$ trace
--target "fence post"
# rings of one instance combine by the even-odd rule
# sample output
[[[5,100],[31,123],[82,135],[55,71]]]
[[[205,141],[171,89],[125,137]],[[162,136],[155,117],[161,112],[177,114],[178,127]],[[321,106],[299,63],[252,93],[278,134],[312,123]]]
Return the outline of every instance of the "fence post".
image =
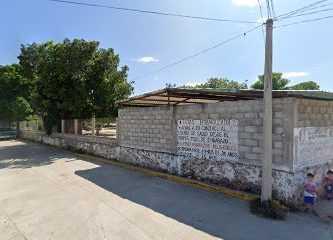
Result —
[[[78,119],[74,119],[74,132],[76,136],[78,133]]]
[[[63,118],[61,121],[61,133],[65,133],[65,121]]]
[[[92,119],[92,136],[95,136],[95,129],[96,125],[95,127],[96,123],[96,120],[94,116]]]
[[[116,119],[116,138],[119,142],[119,132],[120,134],[119,127],[119,122],[117,117]]]

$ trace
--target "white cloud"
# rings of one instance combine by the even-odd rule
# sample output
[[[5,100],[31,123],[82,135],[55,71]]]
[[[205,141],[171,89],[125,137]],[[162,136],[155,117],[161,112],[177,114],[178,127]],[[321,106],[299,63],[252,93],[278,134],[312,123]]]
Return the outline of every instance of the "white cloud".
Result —
[[[201,84],[203,83],[195,82],[187,82],[185,85],[185,87],[194,87]]]
[[[287,72],[283,73],[282,77],[285,78],[289,79],[290,78],[304,77],[309,75],[309,73],[307,72]]]
[[[244,7],[248,7],[252,8],[258,6],[258,0],[231,0],[231,3],[236,6]]]
[[[160,60],[154,57],[148,56],[144,56],[146,57],[142,57],[138,59],[132,59],[135,61],[140,62],[144,64],[153,62],[157,62]]]
[[[256,22],[261,23],[265,23],[267,20],[267,18],[265,17],[261,18],[260,18],[256,20]]]

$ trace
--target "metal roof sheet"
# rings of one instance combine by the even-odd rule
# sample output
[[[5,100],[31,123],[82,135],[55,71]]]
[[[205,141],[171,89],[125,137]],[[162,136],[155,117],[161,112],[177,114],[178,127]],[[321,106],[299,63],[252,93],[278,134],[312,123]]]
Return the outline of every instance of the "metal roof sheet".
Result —
[[[246,90],[224,89],[206,89],[184,88],[167,88],[165,89],[159,90],[136,96],[125,99],[117,102],[119,106],[149,106],[172,105],[184,105],[191,104],[212,103],[224,101],[231,101],[246,100],[259,99],[263,97],[263,90]],[[280,98],[289,97],[304,98],[324,100],[333,101],[333,93],[317,90],[273,90],[273,98]]]

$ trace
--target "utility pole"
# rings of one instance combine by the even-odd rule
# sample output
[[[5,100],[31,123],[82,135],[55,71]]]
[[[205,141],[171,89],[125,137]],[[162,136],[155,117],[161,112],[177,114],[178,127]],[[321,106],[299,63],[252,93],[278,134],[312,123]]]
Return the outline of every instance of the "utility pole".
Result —
[[[272,174],[272,47],[273,25],[273,20],[269,18],[266,22],[266,31],[265,54],[265,58],[264,81],[264,99],[263,97],[264,105],[264,109],[263,132],[263,149],[262,178],[261,201],[262,205],[270,204],[270,202],[272,199],[272,181],[273,183]]]

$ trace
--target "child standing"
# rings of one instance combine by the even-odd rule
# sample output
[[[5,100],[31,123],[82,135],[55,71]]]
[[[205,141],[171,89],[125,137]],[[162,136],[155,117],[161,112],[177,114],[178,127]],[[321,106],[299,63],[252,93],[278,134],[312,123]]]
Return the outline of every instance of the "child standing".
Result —
[[[314,210],[315,201],[316,201],[318,187],[320,186],[320,183],[316,182],[315,179],[315,174],[313,173],[308,173],[307,175],[307,179],[305,180],[303,185],[304,191],[304,202],[306,206],[305,212],[308,212],[310,209],[315,215],[316,213]]]
[[[324,179],[322,183],[322,184],[324,188],[325,196],[328,199],[326,200],[331,200],[333,196],[332,197],[333,193],[333,172],[332,170],[328,170],[327,175]]]

